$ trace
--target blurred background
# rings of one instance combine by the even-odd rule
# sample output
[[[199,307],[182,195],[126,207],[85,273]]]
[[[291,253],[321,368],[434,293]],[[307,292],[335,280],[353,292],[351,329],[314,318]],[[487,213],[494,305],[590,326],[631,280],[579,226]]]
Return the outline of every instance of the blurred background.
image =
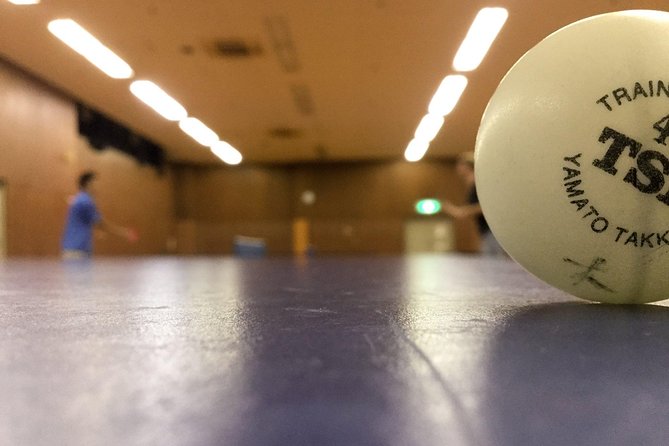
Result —
[[[440,0],[341,0],[328,2],[307,0],[262,1],[256,0],[0,0],[0,256],[57,256],[69,200],[76,192],[76,178],[82,170],[92,169],[99,173],[98,207],[110,220],[137,228],[141,240],[133,245],[102,237],[96,240],[97,255],[230,255],[239,243],[261,244],[265,254],[395,254],[409,252],[477,252],[478,242],[475,221],[453,221],[444,215],[420,216],[415,205],[422,199],[433,198],[464,203],[466,188],[454,171],[456,155],[474,149],[477,129],[486,105],[503,75],[519,57],[548,34],[573,21],[599,13],[627,9],[667,9],[665,1],[583,0],[501,0],[497,2]],[[509,12],[479,66],[454,65],[454,58],[480,9],[500,6]],[[91,36],[122,60],[120,71],[102,71],[66,44],[68,31],[75,44],[96,46],[85,40]],[[167,119],[142,101],[139,81],[149,81],[178,103]],[[449,106],[435,113],[432,99],[445,78],[460,80],[467,80]],[[428,112],[445,118],[428,129],[434,140],[416,143],[418,125]]]

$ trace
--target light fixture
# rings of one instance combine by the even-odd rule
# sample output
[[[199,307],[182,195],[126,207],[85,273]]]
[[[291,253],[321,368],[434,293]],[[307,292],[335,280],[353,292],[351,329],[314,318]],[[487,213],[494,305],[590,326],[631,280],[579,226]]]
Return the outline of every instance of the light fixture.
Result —
[[[450,113],[454,108],[467,85],[467,78],[462,75],[449,75],[444,78],[432,99],[428,107],[429,113],[444,116]]]
[[[492,8],[488,7],[480,10],[471,25],[455,56],[453,63],[453,68],[457,71],[464,72],[474,70],[479,66],[504,24],[508,17],[508,12],[505,8],[497,7]]]
[[[219,139],[217,134],[198,119],[192,117],[188,117],[179,122],[179,127],[188,135],[201,145],[209,147],[215,144]]]
[[[41,0],[7,0],[11,3],[15,5],[34,5],[39,4]]]
[[[48,27],[49,31],[61,40],[67,45],[109,76],[116,79],[124,79],[131,78],[134,74],[132,69],[129,65],[82,27],[72,19],[59,19],[49,22]]]
[[[226,163],[231,165],[235,165],[240,164],[242,160],[242,156],[240,152],[227,142],[223,141],[218,141],[211,146],[211,151],[219,158]]]
[[[423,158],[429,146],[429,142],[416,139],[412,139],[409,143],[405,151],[404,155],[406,160],[410,162],[414,162],[418,161]]]
[[[443,116],[435,114],[428,114],[423,117],[418,126],[415,132],[415,138],[419,140],[430,142],[435,138],[442,126],[444,122]]]
[[[187,112],[184,107],[153,82],[146,80],[139,80],[133,82],[130,86],[131,92],[138,98],[166,119],[172,121],[179,121],[187,117]]]

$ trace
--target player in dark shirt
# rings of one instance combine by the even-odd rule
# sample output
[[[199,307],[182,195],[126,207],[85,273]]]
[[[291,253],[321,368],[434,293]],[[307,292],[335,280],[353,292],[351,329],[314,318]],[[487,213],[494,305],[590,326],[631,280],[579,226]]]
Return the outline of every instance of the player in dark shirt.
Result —
[[[481,253],[489,255],[499,256],[506,255],[492,233],[486,221],[481,209],[476,191],[474,169],[474,158],[472,152],[465,152],[459,156],[456,165],[456,171],[468,188],[467,201],[465,205],[458,206],[446,200],[442,202],[443,209],[446,214],[456,219],[476,218],[478,228],[481,240]]]

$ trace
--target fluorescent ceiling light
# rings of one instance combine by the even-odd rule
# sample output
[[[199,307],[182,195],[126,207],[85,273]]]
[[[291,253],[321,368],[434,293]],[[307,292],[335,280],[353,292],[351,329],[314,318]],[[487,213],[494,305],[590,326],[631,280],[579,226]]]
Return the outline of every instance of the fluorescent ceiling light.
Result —
[[[410,162],[418,161],[423,158],[429,146],[429,142],[416,139],[411,140],[406,149],[404,155],[406,160]]]
[[[41,0],[7,0],[11,3],[15,5],[34,5],[39,4]]]
[[[436,136],[441,128],[444,122],[443,116],[435,114],[428,114],[423,117],[418,126],[416,130],[414,135],[416,139],[428,142],[432,141]]]
[[[454,108],[467,85],[467,78],[462,75],[449,75],[444,78],[432,99],[428,107],[429,113],[444,116],[450,113]]]
[[[111,77],[117,79],[126,79],[132,77],[134,73],[130,66],[124,61],[73,20],[69,19],[58,19],[51,21],[48,25],[49,31],[98,68]]]
[[[209,147],[215,144],[219,140],[218,135],[199,120],[193,117],[189,117],[179,121],[179,127],[187,134],[201,145]]]
[[[131,92],[138,98],[166,119],[172,121],[179,121],[187,117],[187,111],[182,105],[170,96],[163,90],[151,81],[145,80],[139,80],[133,82],[130,86]]]
[[[479,66],[504,24],[508,17],[508,11],[504,8],[498,7],[481,9],[475,18],[454,58],[453,64],[454,70],[463,72],[474,70]]]
[[[240,152],[227,142],[223,141],[219,141],[214,144],[211,147],[212,152],[219,158],[226,163],[231,165],[235,165],[240,164],[242,160],[242,156]]]

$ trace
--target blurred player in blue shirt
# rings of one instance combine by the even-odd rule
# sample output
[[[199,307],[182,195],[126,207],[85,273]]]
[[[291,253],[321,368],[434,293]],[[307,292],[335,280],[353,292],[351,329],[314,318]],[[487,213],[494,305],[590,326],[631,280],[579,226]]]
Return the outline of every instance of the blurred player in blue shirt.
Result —
[[[70,204],[66,225],[62,241],[63,258],[87,258],[92,255],[93,247],[93,229],[99,229],[134,242],[136,238],[132,230],[112,224],[101,217],[94,200],[96,176],[94,172],[85,172],[78,179],[79,191]]]

